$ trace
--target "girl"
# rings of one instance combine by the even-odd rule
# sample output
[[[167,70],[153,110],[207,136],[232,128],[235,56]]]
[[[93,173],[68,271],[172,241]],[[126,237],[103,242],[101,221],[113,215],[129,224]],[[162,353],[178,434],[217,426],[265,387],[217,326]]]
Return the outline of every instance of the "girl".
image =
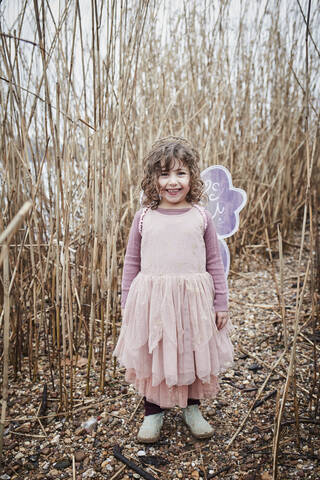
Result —
[[[183,418],[195,438],[209,438],[215,433],[209,423],[203,418],[199,409],[200,399],[214,397],[219,390],[217,374],[232,364],[233,348],[228,335],[231,325],[227,311],[227,286],[216,233],[210,213],[198,204],[204,198],[204,187],[198,166],[199,154],[185,139],[171,136],[157,141],[145,159],[145,175],[141,184],[144,194],[144,208],[136,213],[130,232],[125,258],[122,283],[123,324],[114,354],[126,369],[126,381],[133,384],[144,398],[145,406],[145,416],[137,438],[143,443],[152,443],[159,439],[165,409],[177,405],[183,408]]]

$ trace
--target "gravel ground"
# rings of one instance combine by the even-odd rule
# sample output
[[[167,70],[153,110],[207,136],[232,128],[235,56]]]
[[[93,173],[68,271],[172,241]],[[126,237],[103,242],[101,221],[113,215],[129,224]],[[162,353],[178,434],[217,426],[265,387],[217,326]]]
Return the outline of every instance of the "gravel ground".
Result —
[[[15,380],[10,370],[10,394],[4,440],[4,456],[0,471],[0,479],[83,479],[87,478],[117,480],[143,477],[114,457],[114,447],[122,447],[122,454],[156,479],[225,479],[272,480],[272,454],[274,421],[284,385],[290,353],[285,355],[269,378],[261,395],[262,402],[247,416],[260,388],[270,372],[270,368],[283,352],[283,329],[271,264],[264,254],[253,255],[248,248],[246,257],[237,261],[229,278],[231,316],[235,327],[233,338],[236,352],[234,368],[221,376],[221,390],[215,400],[202,402],[202,411],[215,430],[215,434],[211,440],[198,441],[192,437],[183,422],[180,408],[174,408],[166,413],[161,440],[152,446],[145,446],[136,442],[136,435],[143,416],[141,400],[130,385],[124,383],[124,371],[110,369],[104,395],[95,386],[99,380],[98,367],[92,371],[92,390],[90,398],[84,395],[86,380],[86,359],[81,357],[76,368],[73,413],[68,416],[59,410],[58,394],[53,390],[45,357],[40,359],[39,382],[35,384],[29,380],[28,359],[24,361],[20,375]],[[298,337],[297,352],[297,396],[300,421],[299,438],[293,421],[294,415],[292,388],[290,389],[282,420],[278,465],[278,479],[320,479],[320,439],[319,430],[320,418],[316,416],[310,392],[314,370],[313,361],[312,329],[307,325]],[[297,264],[298,248],[288,245],[285,252],[284,299],[290,339],[295,311],[297,287]],[[40,422],[37,418],[45,383],[48,388],[47,418]],[[310,318],[310,297],[307,289],[300,317],[301,325]],[[80,425],[89,418],[101,416],[89,433]],[[279,271],[279,259],[274,259],[275,272]],[[109,343],[109,365],[113,345]],[[234,436],[243,421],[243,429]],[[301,269],[305,273],[305,261]]]

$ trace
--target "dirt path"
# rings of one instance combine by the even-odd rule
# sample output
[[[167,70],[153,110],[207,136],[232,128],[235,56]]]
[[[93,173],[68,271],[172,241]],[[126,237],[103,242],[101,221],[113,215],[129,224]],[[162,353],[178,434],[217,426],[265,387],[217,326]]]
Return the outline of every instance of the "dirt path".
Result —
[[[231,315],[235,327],[233,338],[236,353],[234,367],[221,377],[221,390],[216,400],[202,402],[202,410],[217,432],[210,441],[197,441],[191,437],[182,421],[181,412],[177,407],[166,414],[161,441],[148,447],[136,443],[136,435],[143,413],[139,396],[123,380],[123,372],[118,371],[115,377],[109,372],[110,380],[103,396],[97,388],[91,397],[85,397],[86,360],[78,367],[74,414],[68,421],[63,413],[40,422],[34,419],[39,408],[43,386],[47,380],[49,397],[47,415],[55,413],[58,405],[57,394],[52,389],[46,364],[40,372],[41,382],[33,385],[28,378],[27,361],[19,378],[15,382],[11,377],[8,416],[12,420],[6,427],[4,463],[0,479],[41,479],[74,478],[117,479],[142,478],[113,457],[114,445],[123,446],[123,454],[158,479],[228,479],[237,480],[272,479],[272,444],[277,395],[283,388],[289,356],[285,356],[271,375],[261,395],[262,403],[251,412],[241,431],[227,450],[228,445],[255,400],[258,390],[283,351],[283,330],[271,265],[267,258],[261,255],[240,260],[229,277]],[[307,326],[298,339],[297,380],[300,422],[300,451],[296,442],[297,434],[292,422],[294,418],[291,392],[285,409],[280,440],[279,479],[320,479],[320,439],[319,416],[316,421],[309,404],[311,380],[313,372],[313,345],[307,340],[313,331]],[[291,246],[285,252],[284,298],[291,339],[296,299],[298,248]],[[88,433],[81,428],[81,422],[89,417],[102,415],[94,432]],[[309,319],[310,295],[306,292],[300,319],[301,324]],[[275,258],[275,271],[279,271],[278,260]],[[92,386],[96,382],[92,372]],[[305,262],[302,266],[303,273],[306,268]]]

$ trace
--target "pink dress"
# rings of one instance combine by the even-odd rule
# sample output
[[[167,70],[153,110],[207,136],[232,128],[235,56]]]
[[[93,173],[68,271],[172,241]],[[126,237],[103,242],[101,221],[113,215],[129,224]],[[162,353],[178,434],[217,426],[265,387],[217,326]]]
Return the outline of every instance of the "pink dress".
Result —
[[[204,216],[198,208],[194,207],[179,215],[165,215],[156,210],[148,210],[143,219],[141,245],[141,269],[131,284],[126,302],[120,335],[114,354],[126,369],[126,381],[134,385],[140,394],[161,407],[166,408],[178,405],[186,408],[188,398],[200,399],[214,397],[219,389],[217,375],[233,363],[233,348],[228,334],[231,328],[231,321],[220,331],[216,328],[214,313],[214,281],[206,269],[206,248],[204,240],[205,225]],[[221,262],[220,254],[216,261]]]

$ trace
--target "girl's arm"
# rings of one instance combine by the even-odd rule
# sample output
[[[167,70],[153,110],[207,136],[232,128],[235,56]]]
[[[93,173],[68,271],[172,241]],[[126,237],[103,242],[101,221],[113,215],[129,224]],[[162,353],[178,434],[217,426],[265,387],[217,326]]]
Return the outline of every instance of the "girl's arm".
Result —
[[[141,210],[136,213],[130,230],[126,252],[124,262],[122,281],[122,286],[121,305],[122,309],[124,309],[127,297],[132,281],[136,277],[140,270],[141,254],[140,250],[141,244],[141,236],[139,232],[139,223],[142,211]]]
[[[204,235],[204,239],[206,248],[206,269],[212,277],[215,291],[214,308],[216,312],[224,312],[228,311],[228,289],[222,260],[219,248],[218,238],[216,232],[212,218],[209,212],[206,210],[207,222],[207,227]]]

